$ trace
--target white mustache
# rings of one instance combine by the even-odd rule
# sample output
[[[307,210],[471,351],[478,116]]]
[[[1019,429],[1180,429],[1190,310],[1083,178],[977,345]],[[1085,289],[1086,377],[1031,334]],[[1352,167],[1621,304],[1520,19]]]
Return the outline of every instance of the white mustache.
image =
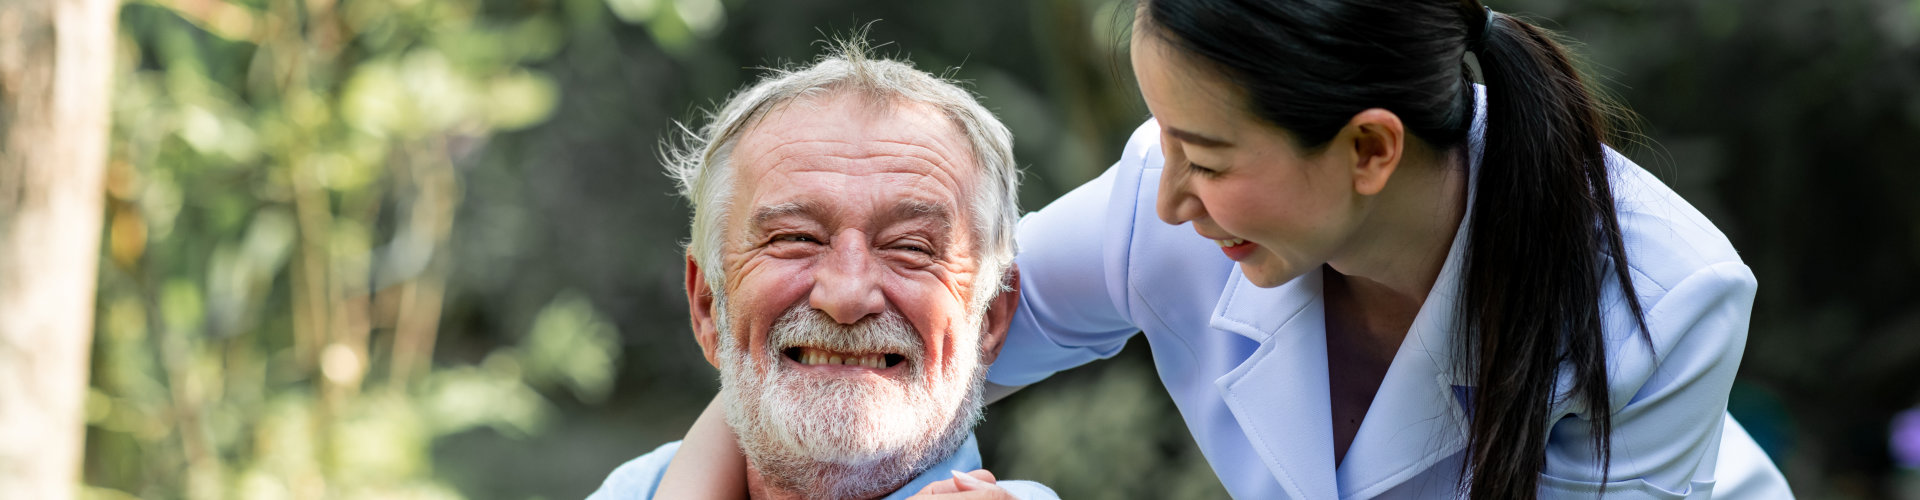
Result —
[[[923,352],[923,341],[908,321],[896,311],[887,311],[877,316],[866,318],[853,325],[839,324],[825,313],[800,303],[784,313],[775,321],[768,334],[768,356],[778,359],[787,348],[808,347],[832,351],[854,353],[880,353],[901,355],[916,367]]]

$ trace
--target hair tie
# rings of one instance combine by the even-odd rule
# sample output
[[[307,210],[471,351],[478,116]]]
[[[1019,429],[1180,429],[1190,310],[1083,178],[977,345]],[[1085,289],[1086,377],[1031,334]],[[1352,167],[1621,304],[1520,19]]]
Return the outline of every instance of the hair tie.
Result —
[[[1473,23],[1472,18],[1468,16],[1468,30],[1466,44],[1468,51],[1479,53],[1484,46],[1487,36],[1495,17],[1495,12],[1489,7],[1483,6],[1484,16],[1479,23]]]

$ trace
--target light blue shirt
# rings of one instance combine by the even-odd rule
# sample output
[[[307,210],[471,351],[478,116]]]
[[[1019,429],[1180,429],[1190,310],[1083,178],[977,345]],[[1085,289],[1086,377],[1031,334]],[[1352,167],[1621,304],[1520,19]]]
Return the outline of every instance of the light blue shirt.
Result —
[[[643,500],[652,498],[665,471],[681,442],[675,441],[662,445],[653,451],[625,463],[611,473],[599,489],[589,496],[587,500]],[[967,472],[981,468],[981,460],[976,438],[970,433],[963,445],[945,460],[931,467],[883,500],[898,500],[908,498],[933,482],[952,478],[951,471]],[[1001,480],[996,483],[1017,498],[1028,500],[1057,500],[1057,495],[1044,485],[1029,481]]]
[[[1212,241],[1197,235],[1189,224],[1169,226],[1156,217],[1155,205],[1163,161],[1156,122],[1148,121],[1133,134],[1121,159],[1104,174],[1023,219],[1019,228],[1021,299],[1008,338],[987,378],[999,385],[1029,385],[1062,370],[1116,354],[1136,331],[1147,336],[1158,373],[1206,458],[1233,497],[1253,499],[1442,498],[1457,497],[1467,424],[1462,406],[1473,382],[1454,376],[1451,348],[1463,251],[1469,228],[1462,223],[1436,283],[1413,322],[1342,462],[1334,463],[1321,273],[1316,270],[1275,288],[1254,287]],[[1611,459],[1604,492],[1630,498],[1707,498],[1717,491],[1734,498],[1791,498],[1783,477],[1745,431],[1724,412],[1743,350],[1757,281],[1724,236],[1701,214],[1648,172],[1609,149],[1616,207],[1635,286],[1652,342],[1640,338],[1617,281],[1603,289],[1610,400],[1613,426]],[[1594,412],[1578,398],[1563,398],[1548,411],[1551,424],[1546,463],[1539,482],[1543,498],[1592,497],[1602,485],[1587,418]],[[1470,176],[1478,170],[1482,117],[1477,115],[1469,149]],[[1561,372],[1560,392],[1570,389],[1571,372]]]

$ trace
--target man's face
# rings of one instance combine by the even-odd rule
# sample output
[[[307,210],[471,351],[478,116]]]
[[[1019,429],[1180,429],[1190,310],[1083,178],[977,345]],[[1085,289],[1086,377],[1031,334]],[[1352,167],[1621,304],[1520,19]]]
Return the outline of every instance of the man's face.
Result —
[[[721,370],[730,420],[755,466],[776,483],[816,480],[820,470],[779,470],[775,462],[798,461],[838,465],[835,475],[875,475],[848,483],[888,489],[911,478],[911,470],[943,459],[964,437],[978,413],[978,389],[1012,308],[1008,298],[996,299],[995,314],[969,313],[975,287],[998,285],[978,277],[969,201],[980,171],[962,131],[931,106],[907,102],[876,103],[858,96],[830,95],[781,105],[741,137],[733,153],[735,176],[722,253],[724,306],[703,314],[704,275],[690,260],[688,282],[697,330],[709,329],[718,342],[701,339]]]

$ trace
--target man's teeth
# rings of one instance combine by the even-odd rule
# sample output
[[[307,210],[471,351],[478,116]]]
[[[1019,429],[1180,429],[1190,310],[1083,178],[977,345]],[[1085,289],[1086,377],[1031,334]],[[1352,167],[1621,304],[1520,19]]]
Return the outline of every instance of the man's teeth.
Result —
[[[803,349],[798,357],[803,365],[841,365],[862,366],[877,369],[882,369],[886,367],[886,356],[881,354],[847,355],[846,354],[810,349]]]
[[[1223,248],[1228,247],[1236,246],[1245,242],[1247,240],[1235,238],[1235,239],[1217,240],[1213,240]]]

